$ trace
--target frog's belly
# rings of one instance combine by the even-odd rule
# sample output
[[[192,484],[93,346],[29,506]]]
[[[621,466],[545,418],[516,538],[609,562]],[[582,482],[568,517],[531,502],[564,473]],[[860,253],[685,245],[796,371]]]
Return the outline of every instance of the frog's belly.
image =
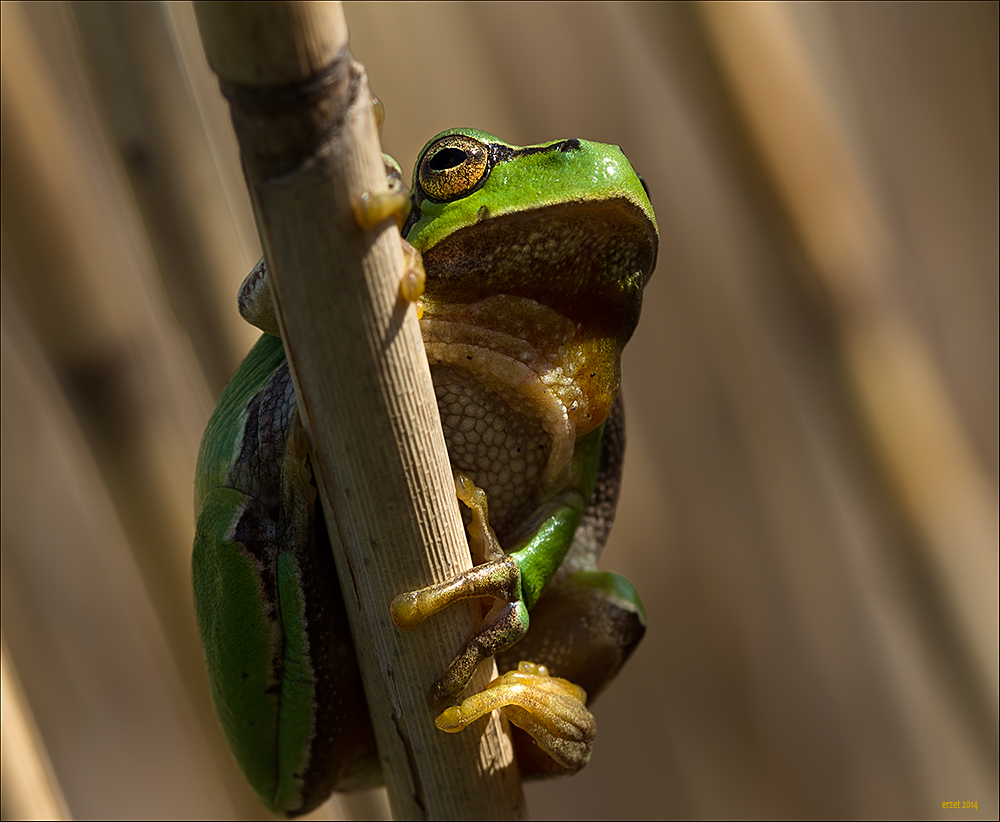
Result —
[[[546,461],[550,438],[538,421],[514,411],[498,394],[485,388],[471,377],[454,368],[439,365],[430,367],[452,468],[466,473],[487,494],[490,522],[503,546],[505,535],[528,513]]]

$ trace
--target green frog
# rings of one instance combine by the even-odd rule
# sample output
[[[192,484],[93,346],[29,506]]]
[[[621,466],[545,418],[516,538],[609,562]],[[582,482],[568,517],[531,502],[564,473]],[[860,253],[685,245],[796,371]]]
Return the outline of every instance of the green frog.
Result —
[[[454,128],[434,137],[419,154],[408,199],[398,165],[386,158],[391,192],[359,209],[359,222],[373,222],[405,201],[402,230],[408,263],[400,293],[416,302],[448,451],[465,516],[474,568],[447,582],[397,596],[389,608],[396,625],[408,631],[460,598],[483,597],[483,621],[436,684],[431,699],[442,708],[437,727],[457,733],[488,711],[500,709],[513,721],[518,762],[526,777],[576,772],[588,761],[597,728],[586,706],[616,674],[645,632],[646,614],[637,590],[626,578],[595,568],[617,507],[625,429],[619,396],[621,351],[638,323],[643,290],[655,265],[659,232],[645,186],[618,147],[573,138],[520,148],[481,131]],[[196,530],[193,569],[197,614],[216,707],[231,750],[264,804],[279,814],[301,815],[324,801],[332,791],[372,787],[382,777],[324,520],[312,479],[308,442],[300,423],[263,259],[240,287],[239,304],[242,316],[265,332],[230,381],[204,434],[196,476]],[[501,675],[479,694],[462,695],[478,664],[494,655]]]

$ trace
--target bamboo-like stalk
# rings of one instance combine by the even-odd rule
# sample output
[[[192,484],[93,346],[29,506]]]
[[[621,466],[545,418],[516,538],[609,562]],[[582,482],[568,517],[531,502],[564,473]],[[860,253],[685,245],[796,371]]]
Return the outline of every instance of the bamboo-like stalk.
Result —
[[[525,809],[509,740],[496,716],[472,733],[449,738],[435,729],[427,693],[474,627],[480,609],[460,606],[436,617],[414,635],[404,635],[390,622],[388,604],[396,593],[445,579],[470,565],[432,386],[415,312],[397,297],[403,255],[392,219],[367,232],[358,227],[350,207],[363,193],[387,188],[365,72],[346,50],[347,30],[340,3],[198,3],[196,11],[205,51],[228,96],[260,234],[272,275],[276,303],[301,414],[313,447],[314,465],[350,619],[394,816],[401,818],[519,817]],[[481,687],[492,673],[481,669],[472,686]]]
[[[12,662],[9,658],[6,643],[0,640],[0,694],[2,698],[2,757],[3,815],[5,819],[70,819],[70,815],[41,737],[35,724],[30,707],[21,688]]]

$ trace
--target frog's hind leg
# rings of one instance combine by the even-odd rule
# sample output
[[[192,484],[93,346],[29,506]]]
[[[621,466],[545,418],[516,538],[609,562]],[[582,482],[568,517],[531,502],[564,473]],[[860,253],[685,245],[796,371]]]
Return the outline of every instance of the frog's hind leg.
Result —
[[[552,675],[569,681],[585,689],[589,705],[619,671],[644,635],[646,628],[646,612],[635,586],[626,578],[618,574],[584,569],[545,591],[531,613],[531,630],[522,640],[496,657],[499,672],[515,670],[522,659],[546,666]],[[522,773],[529,778],[558,776],[569,772],[534,742],[528,734],[514,729],[514,743]]]
[[[460,705],[449,708],[436,719],[437,728],[450,733],[461,731],[479,718],[497,709],[501,710],[516,727],[520,728],[536,742],[535,751],[544,752],[543,758],[551,758],[548,768],[555,775],[574,773],[586,765],[589,760],[596,734],[596,722],[586,707],[586,694],[582,688],[564,679],[551,676],[545,666],[521,660],[516,671],[512,670],[495,679],[483,690],[465,699]]]
[[[587,707],[617,673],[646,632],[646,612],[637,591],[630,581],[616,573],[582,570],[546,590],[531,613],[531,630],[520,641],[496,655],[497,665],[501,675],[484,690],[470,696],[438,717],[437,727],[450,732],[459,731],[492,710],[501,709],[515,726],[512,735],[521,773],[532,779],[572,774],[587,764],[596,734],[596,723]]]
[[[583,569],[547,590],[531,612],[531,631],[521,641],[497,656],[498,671],[514,670],[519,660],[529,660],[547,666],[553,675],[565,678],[583,687],[592,701],[616,675],[644,635],[646,628],[646,611],[635,586],[625,577],[617,573]]]

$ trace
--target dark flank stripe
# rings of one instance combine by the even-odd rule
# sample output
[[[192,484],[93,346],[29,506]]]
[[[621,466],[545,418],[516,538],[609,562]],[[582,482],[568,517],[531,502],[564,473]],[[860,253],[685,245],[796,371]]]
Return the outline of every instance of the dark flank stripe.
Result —
[[[235,461],[237,465],[244,466],[252,464],[256,456],[259,426],[261,392],[254,396],[247,406],[245,414],[239,453],[236,456]]]
[[[548,145],[516,148],[501,144],[489,144],[491,165],[512,160],[524,156],[554,152],[565,152],[579,150],[581,146],[578,138],[572,138]]]
[[[381,783],[381,774],[370,721],[345,609],[322,514],[317,510],[315,538],[308,547],[296,553],[300,585],[306,606],[304,618],[310,660],[314,678],[314,730],[308,764],[304,777],[303,806],[297,813],[304,813],[322,803],[335,788],[342,790],[376,786]]]
[[[278,518],[278,500],[280,488],[280,473],[287,441],[296,412],[296,403],[287,362],[282,360],[260,392],[250,399],[246,407],[241,439],[238,452],[227,476],[227,484],[259,500],[273,517]]]

